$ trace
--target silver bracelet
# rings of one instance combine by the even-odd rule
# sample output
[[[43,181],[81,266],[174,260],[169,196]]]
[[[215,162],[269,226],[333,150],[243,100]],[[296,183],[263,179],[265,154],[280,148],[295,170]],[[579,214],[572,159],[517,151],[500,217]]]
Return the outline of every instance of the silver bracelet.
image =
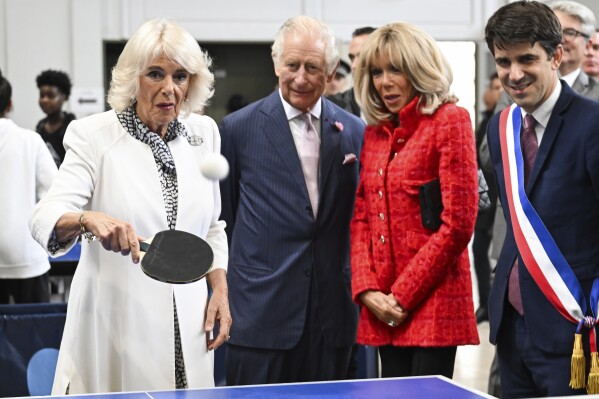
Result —
[[[90,243],[96,240],[97,238],[95,235],[86,229],[83,223],[83,218],[87,211],[83,211],[80,215],[79,219],[79,223],[81,232],[81,235]]]

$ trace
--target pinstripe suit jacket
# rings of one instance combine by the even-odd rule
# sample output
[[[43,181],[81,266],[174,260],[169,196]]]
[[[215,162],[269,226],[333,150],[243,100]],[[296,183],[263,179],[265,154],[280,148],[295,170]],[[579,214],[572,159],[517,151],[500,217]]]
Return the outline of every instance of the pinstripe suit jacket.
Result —
[[[312,276],[314,279],[320,324],[326,341],[332,346],[348,346],[355,342],[357,323],[357,309],[351,298],[349,252],[349,228],[358,180],[359,161],[343,165],[345,154],[353,154],[359,159],[363,138],[364,122],[323,98],[322,103],[318,217],[314,218],[300,162],[279,93],[275,91],[271,95],[227,116],[221,123],[222,151],[231,166],[229,177],[221,183],[223,207],[222,217],[227,223],[227,232],[230,242],[230,258],[228,276],[231,309],[233,321],[230,343],[244,346],[267,349],[289,349],[298,342],[304,329]],[[343,130],[336,129],[335,122],[341,122]]]

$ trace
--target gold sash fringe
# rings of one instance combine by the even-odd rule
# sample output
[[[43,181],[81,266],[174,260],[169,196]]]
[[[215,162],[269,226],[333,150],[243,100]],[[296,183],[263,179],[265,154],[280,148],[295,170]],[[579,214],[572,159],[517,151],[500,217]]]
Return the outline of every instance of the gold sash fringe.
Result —
[[[574,389],[580,389],[585,387],[586,383],[586,371],[585,373],[586,365],[582,342],[582,334],[575,334],[575,339],[571,363],[571,378],[569,386]]]
[[[591,352],[591,367],[590,372],[588,377],[587,392],[589,394],[599,394],[599,354],[596,352]]]

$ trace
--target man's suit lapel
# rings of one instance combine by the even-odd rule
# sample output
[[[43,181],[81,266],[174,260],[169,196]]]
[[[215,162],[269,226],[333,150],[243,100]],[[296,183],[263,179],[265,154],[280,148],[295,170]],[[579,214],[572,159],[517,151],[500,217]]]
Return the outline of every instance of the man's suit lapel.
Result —
[[[542,170],[550,152],[559,134],[560,134],[564,119],[563,114],[567,109],[574,94],[571,88],[566,84],[562,84],[562,91],[552,112],[547,126],[543,134],[542,140],[538,151],[534,166],[531,173],[526,190],[527,194],[531,192],[534,186],[540,171]]]
[[[596,79],[592,78],[583,71],[581,71],[579,75],[572,85],[574,92],[586,97],[596,100],[599,100],[599,83]]]
[[[309,197],[300,160],[298,154],[284,109],[278,91],[274,91],[269,97],[260,110],[267,116],[262,119],[262,124],[261,129],[263,133],[272,144],[274,149],[280,156],[283,164],[288,165],[290,174],[296,182],[298,187],[303,187],[303,191],[306,199],[309,204]]]
[[[581,70],[579,74],[573,83],[571,88],[576,92],[584,95],[584,94],[587,89],[588,83],[589,83],[588,79],[588,75],[587,75]]]
[[[342,133],[335,125],[336,120],[336,115],[328,100],[322,97],[321,130],[320,170],[319,177],[319,190],[321,202],[326,197],[324,193],[327,186],[328,179],[332,171],[334,162],[342,162],[343,160],[336,156],[338,153],[338,149],[341,141]]]

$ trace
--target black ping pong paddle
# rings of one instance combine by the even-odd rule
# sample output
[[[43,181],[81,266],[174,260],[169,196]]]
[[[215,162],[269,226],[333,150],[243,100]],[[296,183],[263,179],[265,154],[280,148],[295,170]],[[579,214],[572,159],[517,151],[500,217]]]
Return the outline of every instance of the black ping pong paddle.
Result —
[[[195,282],[205,276],[210,270],[213,264],[214,254],[209,244],[201,238],[193,234],[177,230],[166,230],[158,233],[151,239],[140,242],[140,248],[142,252],[141,267],[145,274],[154,279],[163,282],[175,284],[183,284]]]

